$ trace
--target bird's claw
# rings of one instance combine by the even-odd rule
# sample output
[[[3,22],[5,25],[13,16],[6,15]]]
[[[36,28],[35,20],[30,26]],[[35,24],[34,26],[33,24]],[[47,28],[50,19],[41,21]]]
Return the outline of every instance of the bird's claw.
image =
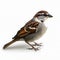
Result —
[[[36,48],[27,48],[30,50],[34,49],[36,51],[40,49]]]
[[[36,43],[32,45],[35,46],[42,46],[42,43],[39,43],[39,44],[35,42],[33,43]]]

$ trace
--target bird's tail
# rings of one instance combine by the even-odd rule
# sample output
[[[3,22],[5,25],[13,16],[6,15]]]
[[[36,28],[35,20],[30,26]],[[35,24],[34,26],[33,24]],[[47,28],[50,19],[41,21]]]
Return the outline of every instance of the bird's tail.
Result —
[[[13,40],[8,43],[4,45],[3,49],[7,48],[9,46],[13,43],[17,41],[15,40]]]

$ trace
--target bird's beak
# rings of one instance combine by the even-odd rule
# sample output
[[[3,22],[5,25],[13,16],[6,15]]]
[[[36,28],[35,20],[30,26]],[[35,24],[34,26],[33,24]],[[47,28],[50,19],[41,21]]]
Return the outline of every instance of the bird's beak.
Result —
[[[49,18],[54,17],[52,15],[48,14],[48,16]]]

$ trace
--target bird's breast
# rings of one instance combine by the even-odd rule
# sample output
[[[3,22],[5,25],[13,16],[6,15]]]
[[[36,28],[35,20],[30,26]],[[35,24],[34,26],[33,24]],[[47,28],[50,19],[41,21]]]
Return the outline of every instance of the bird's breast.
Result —
[[[45,25],[44,24],[40,24],[37,29],[36,33],[31,34],[25,37],[24,39],[31,42],[32,41],[39,39],[46,31],[47,29]]]

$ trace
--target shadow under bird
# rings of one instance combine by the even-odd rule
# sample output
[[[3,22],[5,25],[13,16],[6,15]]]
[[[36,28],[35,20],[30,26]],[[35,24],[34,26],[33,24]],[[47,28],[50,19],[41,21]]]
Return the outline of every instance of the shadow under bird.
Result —
[[[38,40],[38,38],[39,38],[45,33],[47,29],[44,23],[47,18],[49,18],[54,17],[47,12],[47,11],[42,10],[38,12],[37,12],[34,17],[23,26],[12,39],[14,39],[8,43],[4,45],[3,49],[7,48],[9,46],[13,43],[17,41],[21,41],[19,40],[23,38],[26,43],[32,47],[32,49],[36,50],[35,51],[39,49],[34,46],[39,46],[41,45],[33,41]],[[30,42],[34,42],[35,45],[30,44]]]

